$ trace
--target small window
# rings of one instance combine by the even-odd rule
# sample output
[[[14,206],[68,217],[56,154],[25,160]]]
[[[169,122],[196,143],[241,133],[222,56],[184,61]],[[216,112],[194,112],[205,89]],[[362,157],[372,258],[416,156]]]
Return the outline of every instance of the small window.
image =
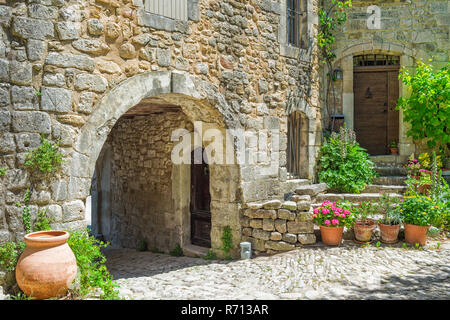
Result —
[[[144,5],[145,11],[154,14],[164,16],[169,18],[187,21],[188,19],[187,0],[146,0]]]
[[[365,55],[360,55],[354,56],[354,67],[379,66],[398,66],[400,63],[400,58],[399,56],[380,54],[367,54]]]
[[[304,7],[304,0],[287,0],[287,37],[289,45],[301,48],[306,48],[306,31],[307,27],[306,18],[307,18],[306,11]]]

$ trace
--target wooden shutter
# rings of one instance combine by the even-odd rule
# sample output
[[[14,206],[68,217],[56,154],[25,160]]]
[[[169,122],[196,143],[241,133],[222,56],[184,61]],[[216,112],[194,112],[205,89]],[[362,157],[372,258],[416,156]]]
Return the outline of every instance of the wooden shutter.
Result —
[[[145,0],[145,10],[151,13],[164,16],[169,18],[187,21],[188,20],[187,13],[187,0]]]

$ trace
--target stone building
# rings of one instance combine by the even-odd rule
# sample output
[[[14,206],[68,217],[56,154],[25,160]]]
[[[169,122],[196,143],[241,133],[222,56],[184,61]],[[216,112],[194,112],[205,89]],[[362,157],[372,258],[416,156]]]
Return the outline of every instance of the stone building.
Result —
[[[449,50],[450,6],[447,0],[418,1],[414,0],[382,0],[376,1],[352,0],[353,7],[349,9],[346,23],[336,36],[335,50],[336,56],[332,72],[342,75],[335,83],[336,111],[330,106],[328,114],[336,114],[336,118],[343,114],[347,126],[356,130],[357,139],[362,146],[367,148],[372,155],[389,155],[388,146],[392,141],[398,142],[400,159],[404,161],[411,153],[423,152],[426,148],[423,142],[413,141],[406,135],[408,124],[403,122],[402,112],[395,109],[397,99],[408,94],[407,89],[398,78],[399,69],[404,68],[411,70],[415,68],[417,58],[439,70],[449,62]],[[321,71],[321,99],[324,103],[327,94],[326,83],[328,70],[326,68]],[[330,101],[333,101],[333,92],[328,90]],[[325,114],[324,119],[329,117]]]
[[[284,195],[313,178],[315,158],[321,135],[321,115],[319,101],[319,67],[316,42],[318,1],[256,0],[30,0],[25,1],[5,0],[0,6],[0,168],[6,168],[6,174],[0,178],[0,242],[19,240],[25,235],[20,210],[15,204],[23,201],[26,190],[31,189],[30,207],[35,217],[38,209],[46,208],[54,220],[53,227],[66,230],[85,228],[86,197],[92,196],[92,230],[116,246],[136,248],[144,239],[149,247],[167,251],[179,244],[186,249],[193,243],[220,251],[224,226],[231,227],[236,255],[238,244],[242,239],[243,211],[249,203],[284,199]],[[64,157],[62,168],[50,178],[36,181],[24,165],[26,154],[40,144],[42,133],[54,141],[59,140]],[[171,156],[177,143],[172,136],[178,130],[197,142],[184,157],[195,158],[203,151],[208,163],[190,164],[173,162]],[[222,136],[228,143],[226,163],[216,162],[220,146],[211,151],[210,145]],[[299,229],[292,212],[284,212],[297,234],[312,233],[311,224]],[[263,216],[281,210],[281,203],[266,203]],[[256,220],[273,225],[275,216]],[[253,236],[269,232],[261,225]],[[229,131],[233,129],[238,133],[230,140]],[[236,141],[245,141],[243,150]],[[293,159],[300,159],[297,166],[292,164]],[[247,161],[236,161],[243,156]]]

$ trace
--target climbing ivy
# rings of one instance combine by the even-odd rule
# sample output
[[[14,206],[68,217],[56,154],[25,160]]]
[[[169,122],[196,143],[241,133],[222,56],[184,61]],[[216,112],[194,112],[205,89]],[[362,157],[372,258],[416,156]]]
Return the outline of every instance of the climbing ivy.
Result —
[[[223,233],[221,238],[222,244],[222,250],[226,253],[224,254],[228,254],[233,247],[232,238],[231,228],[229,226],[225,226],[223,230]]]

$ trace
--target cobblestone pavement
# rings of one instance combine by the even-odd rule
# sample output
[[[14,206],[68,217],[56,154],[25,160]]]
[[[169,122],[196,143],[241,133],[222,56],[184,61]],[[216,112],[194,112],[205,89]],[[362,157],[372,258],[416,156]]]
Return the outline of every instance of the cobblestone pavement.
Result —
[[[375,246],[366,247],[356,246],[350,241],[338,248],[324,247],[301,248],[272,256],[260,257],[249,260],[219,261],[208,261],[200,258],[182,257],[175,257],[165,254],[156,254],[149,252],[140,252],[130,249],[109,249],[105,251],[109,270],[121,285],[120,292],[121,296],[127,299],[222,299],[230,300],[241,299],[436,299],[450,299],[450,243],[445,243],[438,249],[432,245],[427,246],[432,248],[422,250],[383,246],[379,248]]]

